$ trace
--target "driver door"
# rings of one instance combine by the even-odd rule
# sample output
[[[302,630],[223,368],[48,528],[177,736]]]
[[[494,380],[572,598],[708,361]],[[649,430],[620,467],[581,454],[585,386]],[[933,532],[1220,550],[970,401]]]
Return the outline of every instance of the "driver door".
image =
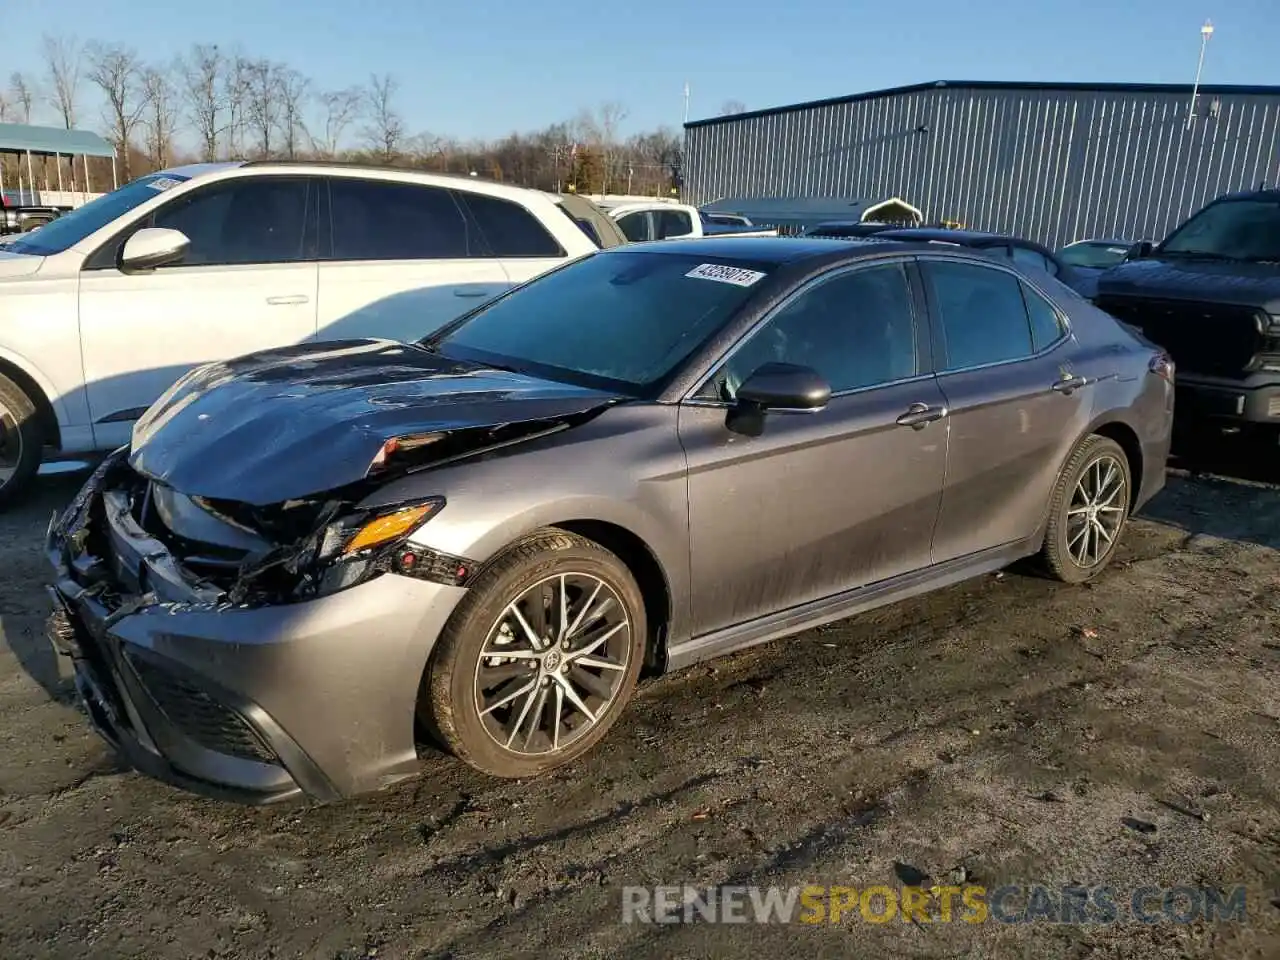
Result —
[[[681,405],[678,430],[688,458],[692,600],[695,635],[705,634],[808,602],[929,566],[931,541],[940,506],[947,450],[944,399],[930,371],[926,321],[903,260],[834,271],[802,287],[732,351],[702,389]],[[834,393],[826,409],[810,413],[767,412],[756,436],[733,417],[733,392],[757,367],[772,360],[810,366],[828,380]],[[897,422],[917,403],[938,416],[914,427]]]

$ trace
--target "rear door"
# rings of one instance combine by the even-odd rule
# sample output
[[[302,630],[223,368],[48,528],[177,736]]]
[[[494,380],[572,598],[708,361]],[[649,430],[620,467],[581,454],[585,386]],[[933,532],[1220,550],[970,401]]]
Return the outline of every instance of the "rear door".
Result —
[[[947,475],[933,548],[933,560],[939,563],[1031,537],[1044,519],[1052,487],[1068,451],[1088,424],[1090,385],[1074,374],[1073,343],[1064,317],[1045,296],[1013,272],[994,264],[927,256],[920,263],[930,307],[938,383],[947,400],[949,426]]]
[[[219,180],[178,195],[146,217],[132,223],[87,258],[80,277],[79,314],[84,372],[96,443],[103,447],[127,441],[134,421],[183,373],[205,362],[307,341],[315,337],[317,276],[315,198],[319,182],[308,177],[261,175]],[[177,229],[191,241],[182,261],[145,272],[123,273],[116,267],[119,250],[133,232],[147,226]]]
[[[318,337],[323,340],[372,337],[411,341],[427,335],[468,310],[507,289],[511,283],[499,260],[489,255],[482,239],[454,191],[436,186],[390,180],[335,176],[328,178],[327,203],[322,210],[322,248],[326,251],[319,266],[318,295]]]

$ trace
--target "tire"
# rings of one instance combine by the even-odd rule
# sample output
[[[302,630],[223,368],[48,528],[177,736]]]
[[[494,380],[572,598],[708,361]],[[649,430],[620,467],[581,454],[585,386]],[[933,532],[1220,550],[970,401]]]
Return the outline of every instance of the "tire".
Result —
[[[1112,439],[1091,434],[1078,445],[1062,471],[1054,488],[1041,558],[1048,574],[1065,583],[1082,583],[1094,578],[1109,564],[1115,553],[1128,518],[1132,492],[1132,477],[1127,457],[1122,447]],[[1111,478],[1113,469],[1123,486],[1115,490],[1115,479],[1107,479],[1097,502],[1100,508],[1092,516],[1098,526],[1087,523],[1091,514],[1084,513],[1085,533],[1081,528],[1081,509],[1087,509],[1090,490],[1100,479]]]
[[[534,776],[569,763],[592,748],[617,720],[634,690],[642,665],[647,634],[644,600],[632,573],[616,556],[592,541],[562,531],[546,530],[518,544],[481,572],[437,639],[419,700],[419,717],[447,750],[477,769],[497,777],[514,778]],[[557,641],[536,650],[520,620],[507,612],[513,604],[542,642],[548,634]],[[559,616],[561,583],[568,601],[568,618]],[[541,624],[539,618],[548,598],[552,607]]]
[[[7,506],[28,489],[42,459],[44,439],[35,404],[30,397],[10,379],[0,374],[0,508]]]

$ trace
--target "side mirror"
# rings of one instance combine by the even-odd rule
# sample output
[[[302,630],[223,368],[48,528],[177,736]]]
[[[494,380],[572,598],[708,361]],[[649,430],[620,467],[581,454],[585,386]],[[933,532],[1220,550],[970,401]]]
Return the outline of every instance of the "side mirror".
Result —
[[[189,238],[180,231],[164,228],[144,228],[136,232],[126,241],[120,256],[119,265],[122,270],[131,271],[147,270],[181,261],[190,243]]]
[[[1135,243],[1129,248],[1125,256],[1125,260],[1132,260],[1141,259],[1150,256],[1154,249],[1154,243],[1149,240],[1143,240]]]
[[[831,385],[814,370],[806,366],[770,361],[756,369],[736,390],[738,403],[764,411],[773,410],[816,411],[826,407],[831,397]]]

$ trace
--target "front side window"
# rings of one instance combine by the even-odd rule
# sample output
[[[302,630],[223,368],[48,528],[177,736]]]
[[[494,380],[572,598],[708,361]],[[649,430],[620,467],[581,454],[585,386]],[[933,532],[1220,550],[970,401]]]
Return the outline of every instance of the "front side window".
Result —
[[[189,266],[295,262],[310,258],[304,247],[307,216],[308,182],[302,178],[254,177],[229,180],[192,192],[157,210],[147,225],[181,231],[191,242],[181,261],[173,266]]]
[[[656,239],[662,239],[685,236],[693,232],[693,225],[691,217],[687,211],[679,210],[660,210],[655,212],[656,220]]]
[[[416,260],[461,259],[480,255],[480,250],[473,250],[466,219],[452,192],[443,188],[386,181],[334,177],[330,181],[330,195],[332,234],[332,259],[353,261],[370,260]]]
[[[888,264],[838,274],[802,292],[784,306],[733,353],[704,395],[732,402],[741,383],[766,362],[783,362],[810,367],[826,379],[835,393],[884,384],[916,375],[919,371],[915,323],[907,277],[901,264]]]
[[[477,223],[490,255],[501,258],[543,258],[565,256],[565,251],[534,215],[524,207],[511,201],[478,193],[467,193],[462,196]]]
[[[1244,199],[1213,203],[1190,218],[1156,249],[1160,255],[1190,256],[1252,261],[1280,261],[1280,203],[1272,200]]]
[[[622,216],[618,220],[618,225],[629,241],[636,242],[643,242],[649,240],[649,214],[645,211],[639,211]]]
[[[975,264],[950,261],[922,261],[945,342],[947,362],[945,369],[952,370],[1025,358],[1033,353],[1031,331],[1020,280],[1007,271]]]
[[[610,252],[592,255],[544,275],[487,304],[457,324],[424,341],[424,346],[448,357],[494,364],[564,381],[619,390],[630,395],[647,396],[729,320],[751,296],[770,268],[749,262],[724,261],[708,265],[702,257],[644,252],[624,245]]]

